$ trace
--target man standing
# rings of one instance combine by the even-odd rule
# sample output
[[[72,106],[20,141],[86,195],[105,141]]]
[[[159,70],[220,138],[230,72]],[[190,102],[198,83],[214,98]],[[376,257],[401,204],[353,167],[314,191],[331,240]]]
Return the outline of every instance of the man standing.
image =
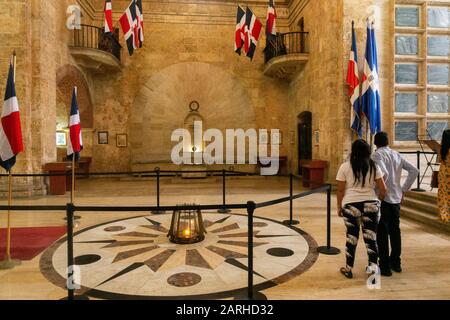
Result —
[[[384,174],[384,178],[387,188],[386,196],[381,205],[381,219],[378,228],[377,241],[379,252],[379,264],[382,276],[392,276],[391,270],[399,273],[402,272],[401,263],[401,242],[400,219],[400,208],[404,195],[411,187],[420,171],[407,161],[397,152],[389,148],[389,140],[387,132],[380,132],[375,137],[375,143],[377,150],[373,155],[373,159],[380,168]],[[408,176],[403,186],[401,182],[402,169],[408,171]],[[391,252],[389,255],[389,241],[391,246]]]

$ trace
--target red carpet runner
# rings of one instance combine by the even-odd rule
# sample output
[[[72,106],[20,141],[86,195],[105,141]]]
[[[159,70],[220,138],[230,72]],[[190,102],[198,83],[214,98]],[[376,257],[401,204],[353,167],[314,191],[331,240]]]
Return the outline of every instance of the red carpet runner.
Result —
[[[24,261],[31,260],[42,252],[60,238],[66,233],[66,227],[40,227],[38,228],[13,228],[11,231],[11,254],[12,258]],[[0,229],[0,261],[5,258],[6,234],[6,229]]]

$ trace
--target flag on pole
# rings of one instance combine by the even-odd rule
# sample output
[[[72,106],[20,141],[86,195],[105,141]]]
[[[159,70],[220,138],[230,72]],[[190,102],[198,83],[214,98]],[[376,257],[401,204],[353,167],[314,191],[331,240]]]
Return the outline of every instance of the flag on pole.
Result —
[[[241,50],[244,44],[245,38],[246,13],[242,7],[238,6],[237,11],[237,18],[235,34],[235,52],[239,54],[240,55],[241,54]]]
[[[105,21],[105,33],[108,34],[112,34],[113,32],[113,26],[112,7],[112,0],[106,0],[105,3],[104,11]]]
[[[349,87],[349,96],[352,107],[351,128],[357,133],[359,138],[362,138],[362,116],[360,94],[360,83],[358,65],[358,57],[357,50],[356,35],[354,27],[354,22],[352,22],[352,43],[349,61],[348,67],[347,80],[346,80]]]
[[[373,135],[381,131],[381,103],[379,87],[379,81],[376,40],[375,36],[374,25],[368,21],[367,32],[367,41],[363,76],[362,81],[362,111],[368,120],[369,122],[370,130]]]
[[[139,46],[139,29],[137,17],[136,3],[135,0],[132,0],[129,6],[121,17],[120,20],[121,27],[125,38],[130,56],[132,56],[134,52]]]
[[[16,162],[16,156],[24,150],[23,143],[19,107],[18,100],[16,95],[14,79],[14,61],[11,61],[8,76],[1,120],[0,131],[0,166],[9,172]]]
[[[277,15],[275,5],[275,1],[273,0],[269,0],[269,4],[267,17],[266,30],[266,34],[267,40],[269,40],[273,39],[276,35],[276,23]]]
[[[244,51],[247,57],[248,57],[252,60],[254,56],[257,46],[261,31],[262,27],[262,23],[260,21],[252,11],[247,7],[246,14],[245,37],[244,47]]]
[[[138,30],[138,37],[139,47],[140,49],[143,45],[144,39],[144,18],[143,13],[142,0],[135,0],[136,2],[136,15]]]
[[[71,106],[69,124],[69,130],[70,136],[68,141],[67,154],[67,158],[70,159],[75,155],[75,160],[79,159],[79,154],[83,148],[82,135],[81,130],[80,117],[77,100],[77,90],[76,86],[73,91]]]

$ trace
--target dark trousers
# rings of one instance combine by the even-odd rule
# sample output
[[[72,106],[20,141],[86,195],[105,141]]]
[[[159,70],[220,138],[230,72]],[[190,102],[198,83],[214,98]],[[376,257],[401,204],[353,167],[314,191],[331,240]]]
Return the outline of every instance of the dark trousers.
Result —
[[[343,210],[344,222],[347,228],[346,249],[346,258],[347,268],[352,269],[354,265],[355,255],[357,245],[359,237],[360,230],[362,227],[364,241],[366,245],[367,252],[369,260],[369,265],[373,264],[377,265],[378,259],[377,244],[376,240],[377,228],[379,217],[379,202],[369,201],[367,202],[352,203],[344,206]]]
[[[378,228],[377,239],[379,255],[379,265],[381,269],[390,269],[390,267],[401,267],[401,242],[400,219],[400,204],[391,204],[386,202],[382,202],[381,207],[381,219]],[[389,241],[391,247],[391,251],[389,254]]]

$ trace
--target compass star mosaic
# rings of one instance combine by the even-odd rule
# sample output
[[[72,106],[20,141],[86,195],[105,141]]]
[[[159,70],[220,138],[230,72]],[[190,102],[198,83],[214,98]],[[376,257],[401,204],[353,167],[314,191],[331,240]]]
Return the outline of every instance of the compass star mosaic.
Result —
[[[207,233],[204,242],[188,245],[173,244],[167,237],[171,220],[170,214],[131,218],[110,222],[79,231],[74,235],[74,250],[75,264],[80,267],[82,289],[78,292],[93,297],[104,299],[211,299],[232,297],[243,293],[247,286],[248,240],[247,216],[203,213],[204,223]],[[254,282],[257,290],[262,290],[287,281],[303,273],[313,265],[317,258],[317,244],[311,236],[299,229],[287,227],[273,220],[255,217],[254,222]],[[66,239],[61,239],[44,253],[41,259],[41,272],[55,285],[65,287],[67,260],[67,246]]]

